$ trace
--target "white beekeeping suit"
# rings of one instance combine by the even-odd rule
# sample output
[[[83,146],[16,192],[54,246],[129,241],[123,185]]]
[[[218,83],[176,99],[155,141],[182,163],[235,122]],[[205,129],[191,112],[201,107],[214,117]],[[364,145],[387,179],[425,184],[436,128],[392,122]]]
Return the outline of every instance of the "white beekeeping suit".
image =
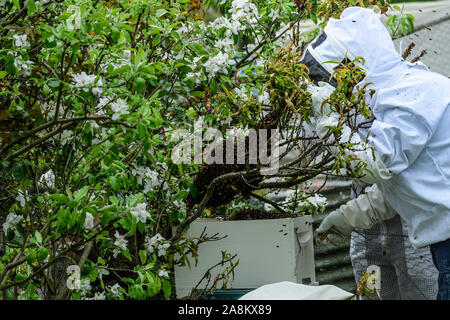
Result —
[[[337,64],[324,62],[351,60],[361,55],[366,61],[360,65],[366,72],[366,81],[372,84],[368,87],[376,90],[375,96],[368,99],[374,118],[368,141],[376,150],[376,162],[361,152],[358,157],[368,162],[368,166],[375,176],[367,177],[366,182],[375,183],[368,191],[332,213],[321,229],[336,227],[346,233],[354,228],[367,230],[353,234],[351,252],[356,276],[361,275],[367,266],[378,263],[385,267],[385,278],[393,289],[387,295],[392,298],[434,298],[436,289],[432,284],[437,277],[437,271],[433,266],[427,246],[447,240],[450,235],[450,137],[446,123],[450,123],[450,80],[431,72],[421,63],[408,63],[396,52],[389,34],[375,14],[370,9],[350,8],[344,11],[339,20],[331,19],[320,36],[309,46],[302,60],[309,68],[315,81],[328,81]],[[316,88],[312,98],[324,96],[331,90],[324,86]],[[317,132],[326,131],[327,119],[323,118],[323,126],[319,118]],[[367,136],[366,132],[360,132],[362,142]],[[331,85],[337,84],[332,80]],[[405,239],[408,234],[409,242]]]

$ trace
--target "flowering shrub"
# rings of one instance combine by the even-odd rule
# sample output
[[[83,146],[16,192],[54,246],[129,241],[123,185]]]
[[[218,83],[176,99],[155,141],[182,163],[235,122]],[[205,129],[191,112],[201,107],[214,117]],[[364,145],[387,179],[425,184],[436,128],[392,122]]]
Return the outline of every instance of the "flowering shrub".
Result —
[[[258,167],[242,172],[227,172],[221,177],[213,176],[203,199],[195,178],[202,166],[192,162],[174,163],[172,154],[177,142],[175,132],[182,127],[192,136],[198,123],[237,133],[252,127],[275,127],[302,135],[309,118],[310,99],[306,89],[308,82],[307,69],[296,62],[305,46],[320,30],[320,26],[309,32],[299,30],[306,17],[320,23],[337,14],[354,1],[261,1],[239,0],[229,1],[93,0],[0,0],[0,222],[2,226],[0,272],[0,293],[4,299],[166,299],[173,297],[173,266],[191,255],[197,259],[197,247],[209,238],[183,239],[183,230],[208,207],[208,201],[223,183],[231,184],[239,177],[255,185],[254,190],[288,188],[300,191],[289,194],[288,205],[277,208],[301,213],[300,207],[316,202],[322,207],[324,200],[315,196],[310,199],[297,187],[315,176],[339,171],[331,154],[318,152],[325,142],[301,144],[299,161],[285,165],[279,173],[260,179]],[[285,152],[298,148],[298,139],[291,139]]]

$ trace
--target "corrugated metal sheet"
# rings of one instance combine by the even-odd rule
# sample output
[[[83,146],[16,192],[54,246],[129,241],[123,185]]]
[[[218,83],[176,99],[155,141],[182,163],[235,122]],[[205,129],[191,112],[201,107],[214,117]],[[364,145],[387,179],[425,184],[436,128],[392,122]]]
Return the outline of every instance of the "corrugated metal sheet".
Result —
[[[356,291],[356,285],[351,264],[349,253],[350,241],[350,237],[335,243],[321,244],[315,246],[315,254],[316,280],[321,284],[332,284],[352,293]],[[341,205],[350,200],[350,182],[334,180],[327,183],[327,189],[321,193],[328,199],[328,204],[324,213],[320,215],[314,216],[314,227],[317,228],[320,223],[327,214]]]
[[[422,50],[426,49],[428,53],[420,60],[424,63],[433,71],[440,73],[446,76],[450,76],[450,18],[445,20],[440,16],[436,23],[431,22],[429,26],[423,28],[407,36],[393,41],[398,51],[405,50],[412,41],[416,44],[409,59],[418,55]],[[315,255],[316,277],[319,284],[332,284],[350,292],[355,292],[357,287],[355,281],[349,253],[350,243],[350,237],[336,244],[318,245],[315,246]],[[327,214],[350,199],[350,183],[342,180],[336,180],[327,182],[323,195],[329,200],[324,214],[318,215],[314,217],[314,228],[317,228],[320,223]]]

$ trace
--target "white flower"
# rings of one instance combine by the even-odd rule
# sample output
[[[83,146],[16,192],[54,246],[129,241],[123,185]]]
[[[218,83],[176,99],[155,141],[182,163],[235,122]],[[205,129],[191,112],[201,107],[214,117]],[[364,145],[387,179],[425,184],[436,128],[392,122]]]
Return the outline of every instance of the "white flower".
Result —
[[[31,75],[31,71],[33,66],[33,62],[29,60],[23,60],[22,57],[20,57],[16,56],[14,62],[14,66],[18,69],[19,73],[25,76],[29,76]]]
[[[233,34],[237,35],[239,31],[244,30],[245,30],[245,25],[243,24],[238,20],[233,20],[230,24],[226,34],[229,37],[233,36],[231,35]]]
[[[189,101],[188,100],[185,96],[179,95],[177,95],[177,99],[175,99],[174,98],[173,103],[177,105],[182,105]]]
[[[92,300],[104,300],[106,299],[105,292],[100,292],[102,293],[95,293],[94,298],[93,296]]]
[[[41,106],[44,111],[44,115],[45,114],[50,118],[54,118],[56,110],[56,103],[50,102],[49,103],[45,102],[44,102]]]
[[[55,176],[52,170],[48,170],[40,177],[39,181],[39,185],[42,187],[47,187],[53,189],[54,189],[55,185]]]
[[[124,50],[123,53],[123,59],[128,60],[126,61],[131,61],[131,50]]]
[[[89,292],[92,288],[90,284],[90,280],[88,279],[84,279],[80,280],[80,285],[81,295],[84,296]]]
[[[151,253],[155,252],[154,251],[154,247],[156,247],[161,241],[165,240],[158,232],[155,236],[151,237],[151,238],[147,236],[145,239],[146,244],[148,252]]]
[[[99,102],[96,107],[95,110],[95,114],[98,115],[105,115],[104,107],[110,103],[111,99],[107,97],[100,97]]]
[[[223,124],[228,125],[232,122],[232,117],[230,116],[228,116],[225,120],[221,121],[222,126]]]
[[[158,245],[158,256],[162,256],[166,255],[167,250],[170,246],[170,243],[163,243]]]
[[[196,72],[191,72],[186,75],[186,76],[188,79],[192,79],[195,83],[196,84],[200,84],[202,80],[203,76],[202,72],[200,71]]]
[[[160,182],[159,178],[159,174],[155,171],[154,171],[147,167],[139,167],[135,165],[134,166],[134,167],[131,171],[134,176],[136,176],[138,184],[141,185],[145,184],[144,185],[144,192],[146,193],[154,189],[159,186]]]
[[[126,240],[124,235],[120,235],[116,229],[115,235],[116,241],[115,239],[114,245],[120,249],[124,251],[127,249],[128,240]]]
[[[173,203],[175,206],[176,207],[182,211],[185,211],[186,209],[186,205],[183,201],[179,200],[174,201]]]
[[[294,200],[297,194],[296,190],[288,189],[286,192],[286,196],[285,200],[286,202],[290,202]]]
[[[16,200],[20,202],[21,207],[24,207],[27,201],[31,200],[30,199],[28,195],[28,191],[26,189],[25,192],[21,190],[18,190],[18,194],[15,199]]]
[[[326,205],[327,203],[327,199],[324,197],[317,194],[316,194],[313,196],[308,198],[307,200],[313,205],[317,207],[322,207]]]
[[[225,73],[229,65],[236,63],[231,59],[230,59],[226,53],[219,52],[216,56],[212,57],[209,58],[204,64],[205,69],[207,73],[210,77],[214,77],[216,74],[220,72]]]
[[[180,28],[179,29],[178,28],[176,32],[180,34],[181,35],[187,34],[189,31],[188,26],[183,23],[182,23]]]
[[[231,50],[231,49],[234,44],[234,43],[233,39],[229,38],[219,39],[215,44],[215,47],[219,50],[227,50],[225,51]]]
[[[219,29],[223,27],[227,27],[230,23],[225,17],[221,16],[217,18],[214,21],[210,22],[208,26],[212,29],[214,30]]]
[[[7,217],[5,222],[3,224],[3,229],[6,235],[8,232],[8,230],[12,230],[14,231],[16,230],[16,226],[20,223],[21,219],[21,216],[19,216],[14,213],[9,213]]]
[[[109,289],[111,293],[114,297],[119,298],[121,295],[120,291],[118,290],[123,288],[117,283],[115,284],[109,288]]]
[[[248,95],[247,91],[245,87],[241,87],[243,88],[236,88],[234,89],[236,93],[239,97],[245,101],[248,101]]]
[[[93,229],[94,225],[94,218],[92,214],[88,212],[87,211],[83,227],[85,230],[89,230]]]
[[[146,184],[146,188],[144,189],[149,189],[147,188],[153,189],[158,186],[160,182],[158,178],[159,176],[157,172],[149,169],[148,167],[145,173],[145,175],[146,181],[145,179]]]
[[[102,276],[106,276],[110,274],[109,270],[108,270],[105,268],[100,268],[98,272],[99,272],[98,275],[101,280],[104,277]]]
[[[196,63],[204,57],[200,56],[198,57],[194,57],[193,59],[193,63],[196,64],[198,64]]]
[[[103,93],[103,89],[100,87],[103,86],[103,82],[102,78],[98,78],[100,79],[98,80],[96,86],[92,88],[92,93],[96,96],[98,97],[99,96]]]
[[[269,12],[268,17],[272,18],[272,22],[273,21],[280,17],[279,12],[278,10],[271,9],[270,14]]]
[[[130,209],[130,213],[135,217],[138,222],[146,223],[147,218],[151,216],[150,215],[147,211],[146,208],[147,204],[145,203],[139,203],[134,207]]]
[[[97,80],[97,83],[95,83],[96,77],[97,76],[93,74],[91,75],[86,74],[83,70],[81,73],[77,74],[73,74],[74,82],[75,80],[75,85],[76,87],[81,89],[86,92],[88,92],[92,86],[92,91],[94,95],[99,96],[103,91],[104,90],[100,87],[103,86],[103,81],[101,77]]]
[[[158,274],[160,278],[161,277],[165,277],[168,278],[169,276],[168,272],[166,270],[162,269],[160,269]]]
[[[129,107],[125,100],[124,100],[120,98],[115,102],[111,103],[111,108],[114,113],[112,117],[112,120],[117,120],[120,116],[125,114],[129,114]]]
[[[61,143],[64,145],[68,143],[70,138],[72,137],[73,133],[71,130],[63,130],[63,131],[60,136],[61,136]]]
[[[78,88],[82,88],[84,90],[83,91],[87,92],[89,91],[89,87],[93,85],[95,81],[96,75],[88,75],[83,71],[79,74],[73,74],[73,77],[75,82],[75,86]]]
[[[26,34],[20,35],[15,34],[13,37],[15,41],[15,43],[14,41],[15,46],[20,47],[29,47],[30,45],[30,44],[27,40],[27,36]]]
[[[268,92],[266,91],[265,90],[262,94],[257,97],[257,102],[263,105],[269,105],[270,103],[270,97]]]
[[[238,10],[250,11],[251,10],[257,10],[255,5],[247,0],[234,0],[232,3],[232,11],[235,12]]]

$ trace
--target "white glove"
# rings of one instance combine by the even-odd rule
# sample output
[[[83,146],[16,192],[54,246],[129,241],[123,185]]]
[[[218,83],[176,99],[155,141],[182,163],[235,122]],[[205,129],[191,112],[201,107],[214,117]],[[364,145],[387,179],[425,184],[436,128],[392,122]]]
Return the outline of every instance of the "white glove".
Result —
[[[361,195],[355,199],[348,202],[329,214],[322,222],[316,232],[322,238],[333,232],[343,236],[349,235],[353,229],[368,229],[379,222],[391,219],[397,214],[388,203],[384,201],[383,195],[376,185],[372,185],[367,189],[366,193]]]
[[[322,104],[324,100],[329,98],[331,94],[335,91],[334,87],[325,82],[318,82],[318,86],[314,85],[309,85],[307,89],[312,95],[312,106],[313,116],[317,119],[328,116],[330,112],[330,108],[328,104],[325,104],[322,110]]]
[[[350,224],[344,216],[339,210],[335,210],[328,214],[326,218],[322,222],[316,232],[320,238],[323,238],[331,233],[336,233],[341,236],[345,236],[350,235],[354,228]]]

